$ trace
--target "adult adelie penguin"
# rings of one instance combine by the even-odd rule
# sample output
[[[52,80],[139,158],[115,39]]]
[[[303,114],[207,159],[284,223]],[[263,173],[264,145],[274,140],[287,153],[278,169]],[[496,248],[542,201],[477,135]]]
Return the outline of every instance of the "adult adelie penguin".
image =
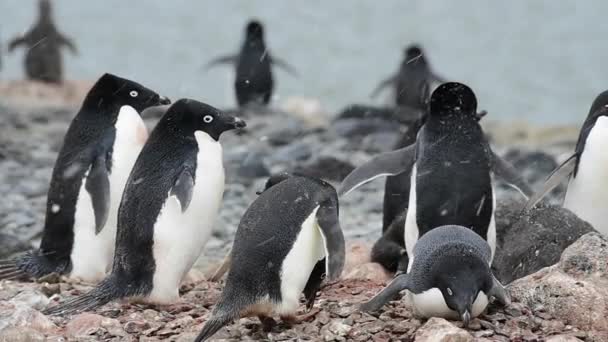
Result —
[[[222,64],[233,64],[236,68],[236,76],[234,84],[238,106],[244,106],[251,103],[268,104],[271,98],[274,87],[274,83],[271,66],[276,65],[295,75],[295,70],[285,62],[270,54],[264,40],[264,29],[260,21],[252,20],[246,25],[245,37],[239,55],[223,56],[215,59],[208,63],[207,67]]]
[[[0,279],[10,278],[39,277],[55,272],[88,282],[96,282],[103,279],[112,264],[116,231],[118,207],[130,171],[149,134],[139,113],[150,107],[169,103],[168,99],[137,83],[111,74],[104,74],[93,86],[87,95],[80,110],[70,124],[53,170],[46,206],[46,216],[42,240],[38,250],[31,251],[15,259],[0,262]]]
[[[442,83],[445,81],[433,72],[429,64],[421,47],[415,43],[407,47],[404,52],[404,58],[397,73],[382,81],[370,96],[375,97],[382,90],[387,87],[392,86],[395,93],[395,104],[398,106],[405,106],[420,109],[425,109],[426,101],[435,84]]]
[[[52,18],[51,5],[49,0],[39,0],[39,15],[38,20],[32,28],[22,36],[17,37],[12,40],[9,45],[9,52],[20,45],[25,45],[27,49],[26,55],[24,63],[27,75],[29,79],[38,80],[53,83],[60,83],[63,77],[62,62],[60,47],[67,46],[75,55],[77,52],[76,48],[71,40],[58,31]]]
[[[515,172],[512,167],[492,152],[479,124],[479,118],[476,112],[477,102],[475,95],[470,88],[463,84],[451,82],[443,84],[436,89],[431,96],[428,116],[417,137],[416,143],[402,149],[381,154],[354,170],[342,183],[339,194],[344,195],[359,186],[380,176],[395,175],[411,169],[411,185],[404,231],[404,237],[407,255],[412,255],[414,246],[419,237],[435,227],[451,224],[461,225],[471,229],[487,240],[494,255],[495,246],[495,224],[494,220],[495,198],[492,184],[494,172],[526,193],[531,193],[529,187]]]
[[[608,223],[605,216],[608,205],[608,181],[605,174],[608,170],[608,157],[605,151],[605,145],[608,141],[608,90],[598,95],[592,104],[587,117],[582,126],[574,153],[559,167],[551,174],[541,190],[528,201],[525,209],[530,209],[545,195],[564,180],[570,177],[563,205],[584,220],[588,222],[598,231],[604,235],[608,235]]]
[[[338,219],[338,199],[334,188],[326,182],[313,178],[296,175],[281,174],[273,177],[267,183],[266,190],[252,203],[241,219],[232,248],[231,265],[222,295],[196,341],[205,341],[225,325],[239,317],[258,316],[264,324],[272,321],[272,315],[275,314],[288,321],[298,320],[295,315],[299,306],[300,295],[304,292],[308,302],[307,308],[311,309],[324,272],[330,281],[338,279],[343,269],[345,254],[344,240]]]
[[[183,99],[174,103],[167,111],[150,135],[131,172],[124,191],[119,209],[116,248],[112,272],[90,292],[72,300],[46,310],[46,314],[68,314],[83,310],[90,310],[116,299],[130,297],[156,304],[169,304],[179,299],[178,289],[181,281],[199,256],[210,235],[221,203],[224,187],[224,171],[221,145],[218,138],[225,131],[245,127],[244,121],[224,114],[215,108],[194,100]]]
[[[415,314],[422,317],[441,317],[453,319],[461,319],[467,327],[470,320],[483,312],[493,296],[501,303],[508,305],[510,300],[503,286],[496,280],[491,271],[491,250],[487,242],[468,228],[453,225],[437,227],[421,237],[414,248],[412,265],[408,274],[400,274],[384,289],[368,302],[360,306],[361,311],[377,311],[387,302],[395,298],[400,291],[407,289]]]

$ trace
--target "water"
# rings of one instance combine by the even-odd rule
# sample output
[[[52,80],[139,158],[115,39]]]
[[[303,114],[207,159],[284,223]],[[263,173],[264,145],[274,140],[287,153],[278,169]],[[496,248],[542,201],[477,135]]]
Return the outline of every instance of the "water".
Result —
[[[289,96],[316,97],[330,113],[350,103],[382,103],[382,99],[370,100],[369,95],[378,82],[397,69],[405,44],[420,41],[437,73],[449,79],[465,82],[477,92],[480,106],[497,119],[521,119],[550,124],[566,123],[581,124],[595,95],[608,88],[608,71],[606,67],[608,22],[605,18],[608,8],[607,1],[531,1],[520,0],[507,2],[467,1],[336,1],[332,2],[317,0],[300,3],[279,0],[259,2],[243,0],[208,1],[164,0],[135,1],[111,0],[96,1],[55,0],[55,15],[59,28],[74,39],[80,50],[80,56],[65,55],[66,73],[68,79],[93,79],[107,71],[135,79],[173,98],[193,97],[221,107],[232,106],[235,102],[228,67],[204,72],[201,66],[217,55],[235,52],[240,45],[245,22],[252,17],[259,18],[266,24],[268,44],[272,53],[290,62],[300,73],[299,79],[277,70],[277,103]],[[0,0],[0,37],[5,44],[8,39],[29,27],[35,17],[36,1]],[[4,57],[0,78],[11,79],[22,77],[22,51]]]

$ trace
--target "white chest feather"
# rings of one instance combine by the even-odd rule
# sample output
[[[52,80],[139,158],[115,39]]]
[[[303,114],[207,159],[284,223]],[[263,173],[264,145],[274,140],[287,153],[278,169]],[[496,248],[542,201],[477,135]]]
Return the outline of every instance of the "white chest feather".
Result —
[[[608,117],[600,116],[587,137],[584,150],[578,165],[578,171],[576,177],[570,180],[564,202],[564,207],[572,211],[582,219],[588,222],[597,230],[604,235],[608,235],[608,222],[605,218],[605,213],[608,208],[608,153],[605,151],[608,146]]]
[[[281,269],[281,290],[282,302],[278,304],[275,310],[278,315],[291,315],[296,313],[299,305],[299,299],[302,292],[316,263],[326,255],[324,244],[324,240],[316,220],[317,207],[303,223],[300,231],[291,249],[283,261]]]
[[[225,175],[222,160],[222,149],[220,144],[205,133],[197,131],[195,135],[199,150],[197,157],[197,162],[192,199],[186,211],[182,213],[182,206],[176,196],[169,196],[164,205],[154,226],[154,241],[153,254],[156,265],[156,269],[153,279],[153,289],[147,300],[156,303],[169,303],[175,301],[178,297],[178,289],[181,281],[200,255],[210,235],[221,205],[224,188]]]
[[[415,254],[413,253],[414,247],[419,237],[419,230],[416,219],[416,173],[417,175],[416,167],[416,163],[414,163],[411,174],[410,185],[409,199],[408,206],[408,211],[406,216],[404,234],[404,239],[408,256],[409,256],[408,273],[414,260],[413,256]]]
[[[91,197],[85,188],[87,173],[83,179],[76,205],[74,232],[74,243],[71,256],[72,266],[70,277],[80,279],[87,282],[96,282],[104,278],[111,267],[114,254],[118,209],[124,188],[131,170],[148,137],[148,133],[145,124],[136,110],[129,106],[122,106],[119,112],[115,126],[116,133],[112,151],[112,168],[109,176],[110,190],[110,202],[107,222],[100,232],[96,235],[95,220]]]
[[[418,294],[407,292],[413,306],[415,315],[426,318],[431,317],[441,317],[450,319],[459,320],[461,316],[456,312],[448,307],[441,292],[438,288],[433,288]],[[486,294],[482,291],[480,291],[472,307],[471,317],[476,317],[484,311],[489,301]]]

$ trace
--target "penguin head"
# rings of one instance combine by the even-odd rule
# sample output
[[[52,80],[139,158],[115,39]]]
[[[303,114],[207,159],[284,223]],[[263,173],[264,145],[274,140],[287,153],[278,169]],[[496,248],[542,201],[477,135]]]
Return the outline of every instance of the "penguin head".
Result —
[[[430,99],[430,114],[433,116],[442,116],[455,115],[463,117],[469,117],[469,116],[478,120],[478,117],[476,112],[477,106],[477,100],[475,94],[469,87],[464,84],[456,82],[448,82],[441,85],[436,89],[433,92]]]
[[[51,5],[50,0],[40,0],[39,3],[39,15],[41,19],[50,19],[52,13],[51,12]]]
[[[116,109],[126,105],[133,107],[139,113],[149,107],[168,104],[171,103],[169,99],[138,83],[112,74],[106,73],[95,83],[87,95],[84,102],[83,107],[96,108],[104,107],[104,106]],[[118,110],[109,111],[116,116]]]
[[[263,190],[261,191],[257,191],[256,194],[259,195],[273,186],[278,184],[291,177],[295,175],[287,172],[283,172],[271,176],[266,182]]]
[[[264,31],[263,26],[261,22],[257,20],[250,20],[247,25],[246,28],[246,34],[247,40],[259,40],[263,39],[264,33]]]
[[[221,134],[227,131],[246,127],[245,121],[235,117],[228,115],[217,109],[204,103],[195,100],[187,99],[180,99],[173,104],[167,111],[162,120],[173,129],[171,130],[187,138],[193,138],[195,132],[200,131],[205,133],[215,140],[218,141]]]
[[[417,44],[411,44],[405,48],[404,53],[404,63],[411,65],[411,64],[418,65],[426,65],[426,60],[424,56],[424,53],[421,47]]]
[[[440,290],[447,305],[450,309],[458,313],[465,326],[468,324],[473,314],[473,306],[481,290],[487,295],[490,291],[493,279],[490,269],[486,261],[465,248],[449,248],[445,248],[441,256],[435,260],[435,264],[431,272],[434,276],[435,286]]]
[[[589,115],[608,115],[608,90],[606,90],[598,95],[592,104],[589,113]]]

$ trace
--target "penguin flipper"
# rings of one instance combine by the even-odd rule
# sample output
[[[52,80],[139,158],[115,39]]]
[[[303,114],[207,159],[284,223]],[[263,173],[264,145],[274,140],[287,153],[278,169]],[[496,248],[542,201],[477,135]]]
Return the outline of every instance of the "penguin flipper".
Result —
[[[310,311],[314,305],[314,302],[317,296],[317,293],[320,288],[322,282],[326,275],[325,258],[318,261],[312,271],[307,282],[303,291],[304,295],[306,299],[306,307],[307,311]]]
[[[370,98],[374,98],[378,96],[378,95],[383,89],[395,84],[396,84],[398,77],[399,76],[395,74],[381,81],[378,86],[374,89],[370,95]]]
[[[529,185],[518,173],[511,164],[506,161],[496,154],[497,153],[492,152],[492,169],[496,175],[500,177],[512,187],[523,195],[527,199],[533,195],[533,191]]]
[[[110,197],[110,187],[108,166],[108,161],[109,157],[107,153],[99,153],[93,162],[87,176],[85,183],[85,188],[90,195],[94,212],[96,228],[96,235],[102,230],[106,223],[109,215]]]
[[[344,267],[345,257],[345,240],[339,222],[338,204],[337,200],[329,199],[322,203],[317,211],[316,216],[317,220],[323,240],[326,254],[325,261],[325,271],[330,281],[337,280],[340,276]]]
[[[62,34],[58,34],[59,43],[63,45],[68,47],[73,55],[77,55],[79,54],[78,50],[72,40],[72,39],[67,37]]]
[[[338,191],[338,196],[343,196],[349,193],[356,188],[376,178],[384,176],[393,176],[409,170],[415,162],[415,143],[406,147],[393,151],[382,153],[373,158],[364,164],[358,167],[349,174],[342,182]]]
[[[493,280],[493,284],[492,287],[489,292],[488,295],[493,297],[499,302],[503,305],[506,306],[510,305],[511,302],[510,297],[507,292],[503,285],[496,279],[494,275],[492,275]]]
[[[574,154],[571,156],[557,168],[552,172],[543,185],[542,189],[529,198],[525,206],[524,210],[529,210],[535,206],[544,196],[554,188],[560,184],[561,182],[572,174],[576,166],[577,154]]]
[[[26,43],[26,36],[18,36],[11,40],[8,47],[8,52],[12,52],[18,46]]]
[[[194,184],[194,180],[192,175],[189,169],[184,169],[179,175],[170,191],[170,196],[176,196],[181,206],[182,213],[186,211],[189,206],[190,202],[191,202]]]
[[[227,56],[222,56],[215,58],[207,63],[204,67],[204,70],[208,70],[213,67],[224,64],[236,64],[237,60],[238,60],[238,56],[234,55],[225,55]]]
[[[275,57],[271,57],[271,63],[281,68],[288,73],[295,77],[299,77],[297,70],[292,66],[285,61],[279,58]]]
[[[359,307],[360,311],[367,312],[371,312],[379,310],[383,305],[397,297],[400,292],[405,289],[409,289],[410,285],[410,279],[408,274],[400,274],[391,281],[381,292],[376,295],[370,300]]]

